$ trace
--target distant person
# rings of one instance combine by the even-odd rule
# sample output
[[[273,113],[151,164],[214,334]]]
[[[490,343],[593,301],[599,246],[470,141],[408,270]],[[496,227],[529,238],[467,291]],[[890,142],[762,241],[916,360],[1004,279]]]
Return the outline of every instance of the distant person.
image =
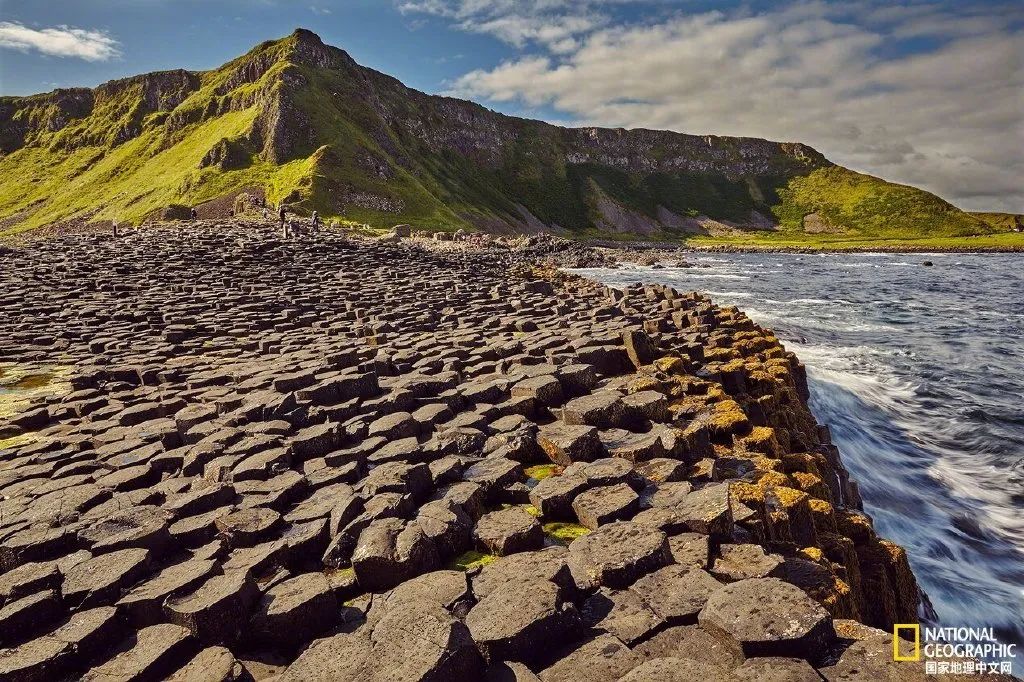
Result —
[[[262,214],[264,222],[269,220],[269,213],[268,209],[264,206],[262,209]]]
[[[190,209],[190,212],[191,220],[195,221],[198,217],[198,213],[197,211],[194,207]]]
[[[321,225],[319,216],[317,211],[313,211],[311,221],[313,231],[318,231]]]
[[[115,239],[118,237],[118,231],[119,225],[117,220],[116,219],[112,221],[113,235]]]
[[[285,240],[289,237],[289,233],[288,229],[285,206],[283,204],[279,206],[278,214],[279,220],[282,232],[282,236]]]

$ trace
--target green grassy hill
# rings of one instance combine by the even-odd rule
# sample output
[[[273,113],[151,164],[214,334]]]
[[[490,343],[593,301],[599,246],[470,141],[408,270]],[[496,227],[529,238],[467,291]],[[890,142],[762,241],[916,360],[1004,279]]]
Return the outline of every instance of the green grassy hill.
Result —
[[[835,165],[807,145],[646,130],[568,129],[499,114],[471,102],[420,93],[381,73],[359,66],[344,51],[324,45],[314,34],[300,30],[285,38],[264,43],[217,70],[160,72],[107,83],[95,89],[60,90],[32,97],[0,97],[0,234],[10,234],[61,221],[143,221],[174,205],[198,206],[205,215],[226,213],[238,193],[262,195],[270,202],[381,227],[401,222],[436,231],[471,228],[505,232],[544,229],[580,236],[668,239],[705,235],[727,239],[753,233],[770,238],[954,237],[1000,231],[997,226],[961,211],[930,193],[857,173]]]

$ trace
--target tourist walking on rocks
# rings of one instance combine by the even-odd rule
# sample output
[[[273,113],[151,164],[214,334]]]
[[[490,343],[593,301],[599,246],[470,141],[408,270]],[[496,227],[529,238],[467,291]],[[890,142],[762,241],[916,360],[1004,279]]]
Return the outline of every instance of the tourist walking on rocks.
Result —
[[[279,206],[278,215],[282,232],[282,238],[287,239],[289,235],[288,227],[286,217],[286,210],[283,204]]]
[[[190,209],[190,216],[193,221],[197,219],[198,215],[197,211],[194,207]]]
[[[320,218],[317,211],[313,211],[311,221],[312,230],[315,232],[319,230],[321,225],[320,224]]]

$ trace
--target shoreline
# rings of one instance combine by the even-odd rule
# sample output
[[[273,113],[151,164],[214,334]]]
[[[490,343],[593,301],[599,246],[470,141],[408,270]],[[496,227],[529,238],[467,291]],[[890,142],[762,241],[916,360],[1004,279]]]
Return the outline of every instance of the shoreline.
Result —
[[[798,247],[744,247],[727,245],[702,247],[688,246],[686,250],[701,253],[781,253],[808,254],[833,254],[838,255],[850,253],[889,253],[926,254],[930,253],[939,254],[953,253],[968,254],[995,254],[1024,253],[1024,246],[1016,247],[928,247],[854,247],[842,249],[828,248]]]
[[[876,253],[938,254],[953,253],[997,254],[1024,253],[1024,245],[1002,246],[888,246],[884,245],[872,246],[856,246],[845,248],[838,248],[831,246],[781,246],[759,245],[719,244],[708,245],[680,244],[669,242],[622,242],[603,240],[585,240],[578,240],[583,245],[601,249],[624,252],[635,251],[663,251],[677,253],[773,253],[818,254]]]
[[[235,584],[202,572],[161,608],[126,601],[149,635],[157,627],[184,642],[224,643],[244,667],[252,651],[238,632],[266,639],[271,648],[302,652],[283,666],[296,679],[336,666],[338,646],[364,654],[370,635],[401,653],[406,615],[436,623],[454,650],[416,653],[409,665],[464,665],[445,679],[481,679],[487,658],[525,660],[545,679],[572,679],[614,651],[620,674],[667,655],[647,642],[684,644],[718,667],[759,666],[776,650],[801,661],[801,671],[858,669],[863,650],[884,662],[892,647],[890,625],[915,619],[921,597],[904,549],[877,535],[827,430],[810,411],[804,366],[774,335],[734,308],[716,306],[705,296],[654,284],[614,290],[590,279],[558,272],[555,265],[598,255],[574,243],[539,240],[517,247],[472,250],[431,241],[351,238],[337,233],[283,241],[271,229],[226,224],[109,236],[66,236],[26,245],[0,277],[17,295],[18,328],[0,341],[0,350],[25,363],[65,352],[76,365],[69,394],[38,400],[15,423],[34,438],[9,448],[4,484],[12,491],[3,569],[62,561],[81,545],[95,554],[77,557],[67,603],[54,605],[54,623],[138,591],[159,593],[161,576],[177,560],[165,541],[239,579]],[[310,627],[292,632],[260,596],[285,598],[296,588],[320,595],[288,613]],[[242,619],[220,623],[207,605],[207,592],[235,605]],[[332,634],[333,602],[346,605],[354,634]],[[658,600],[641,621],[621,621],[616,613],[639,609],[635,594]],[[63,545],[38,534],[48,521],[74,527]],[[65,670],[110,664],[67,658],[43,663]],[[42,466],[51,482],[39,493],[30,484]],[[663,601],[692,588],[695,605]],[[734,615],[754,605],[764,614],[752,622]],[[742,654],[723,659],[713,639]],[[90,582],[100,568],[110,574],[109,585]],[[58,301],[89,314],[69,317]],[[106,270],[120,273],[116,283],[97,276]]]

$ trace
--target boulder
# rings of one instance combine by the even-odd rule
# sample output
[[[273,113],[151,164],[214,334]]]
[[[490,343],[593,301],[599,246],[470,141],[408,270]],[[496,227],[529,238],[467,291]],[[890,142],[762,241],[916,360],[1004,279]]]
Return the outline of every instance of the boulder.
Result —
[[[830,614],[819,604],[798,588],[775,578],[758,578],[743,580],[722,586],[710,596],[699,616],[701,626],[714,633],[737,643],[746,656],[770,656],[812,658],[821,656],[836,637]]]
[[[608,680],[618,680],[643,663],[642,657],[629,649],[623,642],[612,635],[604,634],[578,644],[572,644],[569,648],[554,651],[556,661],[538,674],[542,682],[604,682]]]
[[[592,488],[576,496],[572,503],[572,507],[580,523],[588,528],[595,530],[601,526],[617,520],[627,520],[635,514],[639,507],[639,496],[625,483],[615,485]]]
[[[283,581],[272,586],[265,592],[253,611],[249,632],[256,640],[278,646],[296,645],[310,640],[334,624],[338,616],[338,604],[331,586],[322,573],[306,573]]]
[[[639,578],[668,564],[670,560],[667,538],[664,533],[633,522],[614,522],[601,527],[597,530],[573,541],[569,547],[569,561],[572,568],[594,584],[616,588],[628,587]]]
[[[665,623],[664,619],[649,606],[636,592],[629,590],[614,590],[603,588],[585,600],[581,609],[581,617],[584,624],[594,630],[611,634],[628,645],[647,638]]]
[[[519,506],[512,506],[507,508],[485,514],[477,522],[473,532],[476,543],[484,550],[499,555],[506,555],[540,548],[543,543],[543,532],[537,519]]]
[[[678,565],[670,565],[637,580],[630,589],[636,594],[662,619],[672,625],[695,623],[699,612],[703,609],[709,597],[722,585],[705,571]]]
[[[233,570],[210,578],[192,593],[177,597],[169,597],[164,604],[164,614],[170,622],[185,628],[204,644],[217,645],[233,642],[243,631],[253,605],[259,597],[259,589],[247,570]]]
[[[386,518],[372,522],[360,533],[351,561],[359,585],[367,591],[381,591],[389,589],[417,575],[436,569],[441,562],[436,548],[421,526],[415,521],[407,523],[400,519]]]
[[[525,580],[517,582],[505,582],[491,591],[474,606],[466,617],[466,625],[486,661],[515,660],[528,662],[540,660],[551,647],[567,639],[578,626],[578,614],[573,605],[562,597],[560,590],[554,583],[542,580]]]

